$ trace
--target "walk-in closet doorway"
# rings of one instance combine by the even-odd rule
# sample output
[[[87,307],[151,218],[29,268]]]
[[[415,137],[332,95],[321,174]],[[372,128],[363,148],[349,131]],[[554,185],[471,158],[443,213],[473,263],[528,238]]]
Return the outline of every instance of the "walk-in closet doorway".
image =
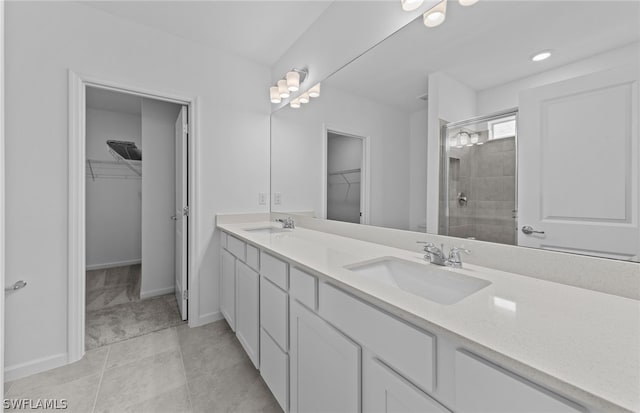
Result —
[[[72,72],[70,78],[70,182],[69,223],[70,227],[69,338],[69,362],[79,360],[87,350],[180,324],[189,317],[189,281],[191,260],[189,244],[194,238],[193,223],[189,218],[193,197],[194,150],[188,121],[193,122],[195,100],[177,98],[81,78]]]

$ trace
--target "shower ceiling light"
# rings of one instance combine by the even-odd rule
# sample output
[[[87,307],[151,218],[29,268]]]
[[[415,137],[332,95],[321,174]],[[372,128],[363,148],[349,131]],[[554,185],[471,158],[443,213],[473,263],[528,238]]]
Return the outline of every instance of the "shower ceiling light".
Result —
[[[446,17],[446,12],[447,0],[443,0],[435,6],[426,12],[423,16],[423,21],[425,26],[430,28],[438,26],[444,22]]]
[[[415,10],[421,6],[423,2],[423,0],[401,0],[402,8],[403,10],[407,11],[411,11]]]
[[[537,62],[542,61],[547,59],[552,55],[552,51],[550,50],[543,50],[531,56],[531,60],[535,62]]]
[[[460,5],[465,6],[470,6],[476,3],[479,0],[459,0]]]

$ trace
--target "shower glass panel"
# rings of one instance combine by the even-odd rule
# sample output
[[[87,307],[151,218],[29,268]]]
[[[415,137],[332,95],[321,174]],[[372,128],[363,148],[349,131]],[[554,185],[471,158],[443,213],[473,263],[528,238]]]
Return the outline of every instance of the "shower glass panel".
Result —
[[[456,237],[516,245],[517,236],[517,154],[517,112],[512,111],[495,115],[458,122],[445,124],[442,129],[441,158],[439,233]]]

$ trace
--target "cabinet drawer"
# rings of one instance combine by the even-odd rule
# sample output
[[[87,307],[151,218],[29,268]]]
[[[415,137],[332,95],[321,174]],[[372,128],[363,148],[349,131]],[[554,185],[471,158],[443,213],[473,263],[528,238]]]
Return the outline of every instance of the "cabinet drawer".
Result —
[[[317,308],[317,278],[296,268],[292,268],[290,272],[290,281],[289,294],[307,307],[315,311]]]
[[[267,279],[261,276],[260,295],[260,324],[273,338],[284,351],[288,351],[288,294],[281,290]]]
[[[581,407],[561,397],[495,365],[465,351],[456,351],[455,358],[455,378],[456,410],[462,413],[471,412],[498,412],[521,413],[527,412],[564,413],[575,413],[585,411]]]
[[[246,257],[245,247],[246,245],[244,242],[228,234],[227,239],[227,250],[240,260],[245,261]]]
[[[260,374],[280,405],[284,412],[288,411],[289,368],[288,355],[282,351],[265,331],[261,329],[261,338],[260,355],[261,363]]]
[[[246,262],[250,267],[256,271],[259,271],[259,249],[247,243],[246,247]]]
[[[319,291],[319,312],[322,317],[359,343],[368,348],[387,364],[424,390],[430,392],[434,390],[435,374],[435,337],[427,333],[409,325],[325,283],[321,283]]]
[[[261,251],[260,258],[260,271],[261,275],[267,278],[285,291],[288,290],[288,265],[287,263],[268,254]]]

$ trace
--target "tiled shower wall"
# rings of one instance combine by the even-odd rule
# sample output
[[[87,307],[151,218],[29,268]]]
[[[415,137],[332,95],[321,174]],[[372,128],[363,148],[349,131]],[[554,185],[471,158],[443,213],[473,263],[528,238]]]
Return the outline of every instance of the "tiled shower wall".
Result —
[[[507,138],[487,142],[483,145],[459,148],[450,148],[449,153],[449,220],[448,235],[458,237],[475,239],[512,245],[516,245],[516,157],[515,138]],[[458,193],[464,193],[467,197],[467,205],[458,202]],[[446,225],[445,210],[441,205],[440,225]]]

